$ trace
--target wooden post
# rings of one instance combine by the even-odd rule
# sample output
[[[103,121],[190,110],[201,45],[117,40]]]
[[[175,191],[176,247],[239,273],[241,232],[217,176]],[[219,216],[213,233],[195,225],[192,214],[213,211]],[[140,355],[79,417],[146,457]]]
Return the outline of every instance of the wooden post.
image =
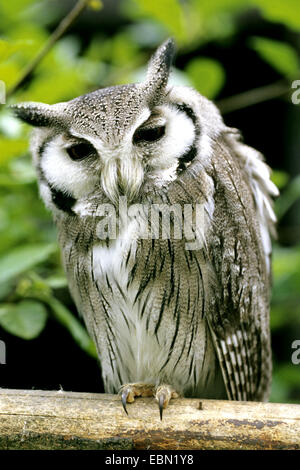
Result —
[[[133,404],[128,404],[128,417],[123,411],[119,397],[115,395],[65,392],[61,391],[14,390],[0,389],[0,449],[91,449],[128,450],[132,449],[167,450],[220,449],[300,449],[300,405],[250,402],[238,402],[181,398],[172,400],[164,413],[163,420],[160,421],[158,408],[154,398],[137,398]]]

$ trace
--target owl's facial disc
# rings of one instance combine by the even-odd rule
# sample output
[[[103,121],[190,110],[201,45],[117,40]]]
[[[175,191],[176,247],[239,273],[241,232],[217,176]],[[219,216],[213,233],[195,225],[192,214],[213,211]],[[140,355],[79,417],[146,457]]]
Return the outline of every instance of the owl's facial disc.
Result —
[[[99,136],[79,132],[71,127],[68,131],[59,133],[55,132],[50,138],[46,137],[45,141],[38,153],[40,157],[38,167],[40,172],[42,192],[49,205],[53,202],[60,209],[71,209],[76,202],[93,198],[102,191],[111,202],[117,203],[120,196],[127,196],[128,202],[132,202],[144,188],[155,185],[157,189],[169,183],[178,177],[178,172],[185,168],[194,155],[193,149],[197,138],[197,127],[192,109],[185,105],[172,102],[145,109],[125,135],[116,143],[103,139]]]
[[[144,167],[148,170],[145,173],[145,179],[151,179],[152,183],[160,185],[172,181],[177,177],[179,169],[183,169],[183,163],[182,159],[188,160],[188,154],[191,161],[191,150],[195,142],[197,131],[192,110],[177,103],[165,103],[160,106],[156,106],[148,119],[135,129],[132,140],[133,146],[133,150],[143,162]]]
[[[145,111],[136,124],[117,145],[113,145],[95,136],[84,136],[72,129],[65,133],[55,134],[51,138],[47,138],[40,152],[40,159],[38,163],[41,177],[41,184],[44,188],[43,197],[47,196],[49,204],[53,203],[61,209],[66,207],[71,210],[76,201],[88,200],[101,191],[105,193],[106,197],[114,203],[118,202],[119,196],[127,196],[129,202],[133,201],[138,195],[140,190],[150,182],[158,188],[174,180],[178,175],[178,171],[182,165],[182,159],[190,155],[196,138],[195,124],[192,117],[192,111],[174,103],[167,103],[153,109]]]
[[[99,180],[99,158],[98,153],[94,146],[88,141],[69,134],[56,134],[45,139],[40,148],[39,153],[40,157],[37,163],[38,170],[40,177],[40,184],[42,191],[42,195],[48,205],[55,204],[60,210],[66,208],[71,211],[72,206],[76,201],[86,197],[90,193],[94,192],[96,186]]]

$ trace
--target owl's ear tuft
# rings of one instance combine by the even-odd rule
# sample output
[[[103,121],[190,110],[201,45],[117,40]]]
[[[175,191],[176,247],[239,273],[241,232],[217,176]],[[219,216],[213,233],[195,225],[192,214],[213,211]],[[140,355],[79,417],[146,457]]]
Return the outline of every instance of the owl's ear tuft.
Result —
[[[146,81],[144,85],[146,90],[148,91],[150,95],[154,95],[161,92],[165,87],[168,81],[170,70],[175,51],[175,45],[174,40],[170,38],[161,45],[156,51],[150,60],[148,66],[147,76]]]
[[[16,117],[33,126],[40,127],[49,127],[54,125],[58,120],[57,114],[54,110],[54,106],[42,103],[34,102],[26,102],[18,104],[9,106],[8,108],[12,110]]]

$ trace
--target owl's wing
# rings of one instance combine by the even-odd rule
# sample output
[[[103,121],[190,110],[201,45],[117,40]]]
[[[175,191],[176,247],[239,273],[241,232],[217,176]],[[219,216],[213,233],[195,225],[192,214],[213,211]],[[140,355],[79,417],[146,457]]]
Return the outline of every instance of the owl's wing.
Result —
[[[270,198],[278,192],[269,179],[269,171],[258,153],[238,142],[234,136],[216,144],[216,156],[213,161],[213,177],[217,190],[215,194],[214,231],[210,253],[210,258],[215,269],[217,286],[210,296],[212,300],[208,309],[207,319],[219,361],[228,397],[234,400],[264,400],[268,397],[271,373],[271,359],[269,329],[269,283],[270,265],[269,260],[271,244],[270,237],[275,219]]]
[[[241,171],[243,172],[252,192],[257,219],[259,223],[260,233],[268,272],[270,273],[271,269],[271,264],[270,266],[272,248],[271,237],[276,238],[276,217],[272,205],[272,198],[279,196],[279,192],[277,188],[270,178],[270,169],[264,161],[263,155],[252,147],[246,145],[241,141],[241,137],[238,130],[228,128],[229,132],[225,137],[230,147],[234,153],[240,165]]]

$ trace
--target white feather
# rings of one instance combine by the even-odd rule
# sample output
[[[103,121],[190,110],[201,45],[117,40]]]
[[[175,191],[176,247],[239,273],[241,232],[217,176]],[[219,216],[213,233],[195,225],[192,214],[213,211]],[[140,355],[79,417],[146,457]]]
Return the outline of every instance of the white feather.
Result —
[[[50,142],[45,149],[41,161],[41,167],[47,182],[59,190],[78,199],[92,192],[98,179],[97,175],[92,175],[84,169],[83,163],[72,161],[64,149],[66,143],[61,135],[59,135]]]

